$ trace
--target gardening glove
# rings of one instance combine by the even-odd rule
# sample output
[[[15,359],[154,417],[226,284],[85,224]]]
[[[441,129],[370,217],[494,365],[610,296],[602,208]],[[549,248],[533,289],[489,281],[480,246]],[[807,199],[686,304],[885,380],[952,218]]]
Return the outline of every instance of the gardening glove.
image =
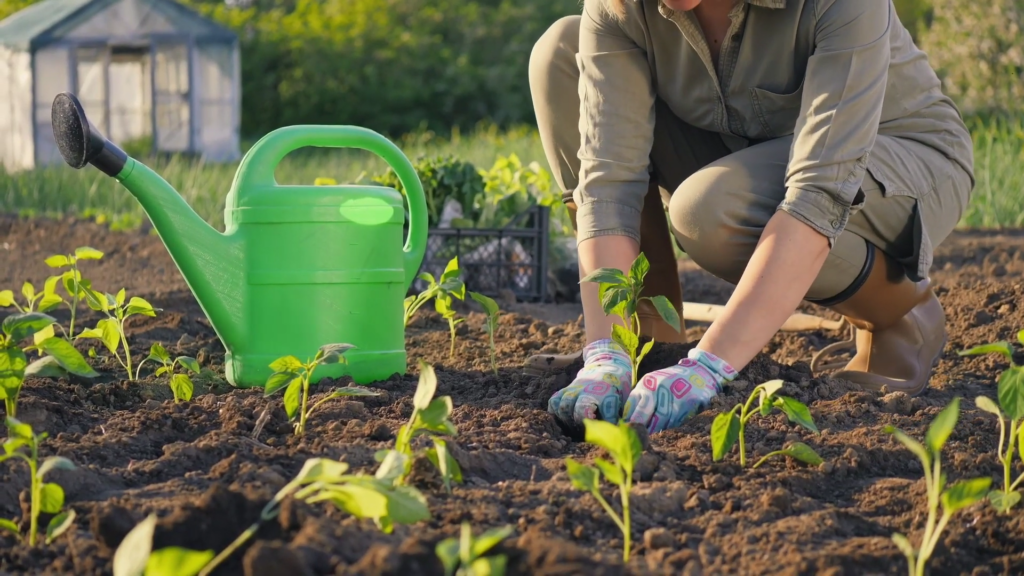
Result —
[[[549,401],[547,410],[568,426],[583,426],[583,419],[595,419],[599,416],[604,420],[613,423],[617,422],[620,415],[620,409],[625,396],[623,391],[627,389],[632,381],[632,371],[629,356],[623,348],[609,339],[603,339],[590,344],[583,349],[584,366],[570,385],[554,394]]]
[[[677,365],[646,374],[630,394],[625,405],[624,420],[645,425],[650,433],[677,427],[696,413],[708,406],[712,398],[721,393],[724,383],[735,379],[737,372],[723,360],[705,351],[692,349],[686,359],[682,359]]]

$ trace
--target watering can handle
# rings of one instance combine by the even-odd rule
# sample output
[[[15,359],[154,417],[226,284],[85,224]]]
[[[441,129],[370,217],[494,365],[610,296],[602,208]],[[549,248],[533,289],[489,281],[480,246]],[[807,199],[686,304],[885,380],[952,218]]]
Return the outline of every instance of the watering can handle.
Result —
[[[276,167],[287,154],[304,147],[356,148],[371,152],[381,157],[396,173],[403,186],[409,207],[410,226],[404,249],[405,288],[409,288],[419,270],[425,253],[427,238],[427,209],[422,183],[407,156],[392,142],[380,134],[370,129],[353,126],[304,125],[285,127],[272,131],[256,143],[245,156],[238,170],[237,180],[232,188],[242,194],[248,189],[256,189],[277,185],[275,174]]]

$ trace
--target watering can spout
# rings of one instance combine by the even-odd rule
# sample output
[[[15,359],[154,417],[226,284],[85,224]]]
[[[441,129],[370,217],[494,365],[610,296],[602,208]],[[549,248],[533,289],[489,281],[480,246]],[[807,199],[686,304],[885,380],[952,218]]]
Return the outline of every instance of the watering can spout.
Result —
[[[242,323],[244,294],[244,252],[242,244],[230,234],[221,234],[200,218],[176,190],[159,175],[140,162],[132,158],[102,135],[89,121],[78,99],[72,94],[62,93],[55,98],[52,108],[52,120],[55,139],[62,157],[73,168],[80,169],[89,164],[119,181],[141,204],[218,335],[226,346],[237,345],[244,332]]]

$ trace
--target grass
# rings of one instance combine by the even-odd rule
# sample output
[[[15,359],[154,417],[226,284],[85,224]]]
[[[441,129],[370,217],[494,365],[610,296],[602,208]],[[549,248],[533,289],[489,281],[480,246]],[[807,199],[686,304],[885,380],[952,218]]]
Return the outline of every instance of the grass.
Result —
[[[69,214],[93,217],[115,229],[137,227],[145,216],[132,196],[113,180],[92,169],[76,171],[62,165],[8,175],[0,167],[0,213],[59,216]],[[969,119],[975,145],[975,170],[977,182],[970,205],[960,224],[963,228],[1024,228],[1024,115],[1011,118]],[[450,153],[484,168],[490,167],[499,155],[517,154],[524,162],[536,160],[547,166],[536,129],[524,128],[503,131],[491,126],[482,126],[466,136],[456,133],[443,138],[431,132],[418,132],[395,141],[412,160],[422,155]],[[214,226],[221,227],[224,199],[235,173],[237,164],[211,164],[180,156],[145,160],[148,164],[172,184],[198,213]],[[365,175],[376,175],[385,169],[383,161],[366,152],[355,150],[309,150],[297,151],[285,159],[277,170],[278,182],[312,184],[317,177],[331,177],[340,182],[351,182]]]

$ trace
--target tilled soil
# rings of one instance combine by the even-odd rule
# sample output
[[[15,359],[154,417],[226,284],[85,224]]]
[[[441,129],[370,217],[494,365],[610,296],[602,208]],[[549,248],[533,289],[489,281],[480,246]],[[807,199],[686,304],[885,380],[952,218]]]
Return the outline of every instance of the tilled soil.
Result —
[[[262,507],[312,456],[344,460],[357,472],[373,472],[375,451],[392,445],[397,428],[409,418],[418,358],[435,365],[440,381],[437,395],[451,395],[458,434],[450,443],[466,478],[448,494],[429,466],[416,467],[415,484],[428,498],[433,519],[386,534],[327,505],[286,502],[279,517],[261,528],[252,544],[235,553],[216,574],[444,574],[433,548],[440,539],[457,534],[460,522],[471,521],[475,531],[511,524],[516,532],[499,547],[509,558],[509,574],[906,574],[905,560],[889,538],[897,530],[919,540],[927,516],[920,463],[881,429],[890,423],[920,438],[934,415],[954,397],[962,397],[961,419],[943,454],[950,481],[981,475],[1003,476],[995,452],[999,430],[994,418],[974,407],[976,395],[995,397],[995,378],[1008,363],[999,357],[960,358],[955,351],[976,343],[1013,339],[1024,323],[1024,232],[972,233],[958,233],[938,250],[934,275],[948,318],[950,340],[927,393],[917,397],[861,391],[848,383],[809,373],[811,353],[842,335],[826,332],[779,334],[713,407],[678,429],[647,437],[632,498],[634,553],[628,565],[621,564],[621,535],[591,495],[573,490],[564,470],[567,455],[589,462],[599,451],[579,441],[578,432],[562,430],[545,409],[548,396],[570,382],[572,371],[535,378],[522,375],[522,360],[539,351],[572,351],[583,342],[575,306],[507,306],[497,336],[499,375],[491,373],[481,315],[475,312],[459,327],[456,359],[449,359],[447,324],[424,310],[408,331],[410,374],[377,384],[381,397],[329,402],[312,419],[305,437],[294,437],[278,396],[267,400],[258,390],[236,390],[213,378],[197,383],[194,401],[175,405],[164,380],[145,374],[141,382],[125,382],[125,373],[102,353],[92,363],[104,374],[95,381],[29,379],[22,394],[19,417],[49,435],[41,453],[69,457],[79,468],[47,477],[61,484],[79,520],[51,545],[32,548],[0,535],[0,573],[110,575],[113,552],[129,529],[151,512],[159,515],[154,547],[177,546],[220,551],[257,518]],[[82,266],[97,288],[142,296],[163,310],[156,318],[137,318],[128,322],[134,357],[144,357],[152,342],[162,342],[171,353],[195,356],[213,371],[220,371],[224,352],[159,240],[146,232],[112,233],[88,222],[0,219],[0,288],[18,289],[25,279],[40,285],[49,272],[42,259],[86,244],[107,252],[103,260]],[[822,434],[811,435],[777,415],[751,421],[747,443],[755,459],[795,439],[811,444],[826,461],[816,469],[777,458],[756,469],[740,469],[735,451],[719,463],[712,462],[708,433],[713,416],[741,401],[754,385],[774,377],[786,380],[784,392],[808,404]],[[931,574],[1024,574],[1024,514],[998,515],[986,505],[974,505],[954,517],[933,558]],[[28,472],[23,463],[0,463],[0,516],[18,519],[27,500]],[[688,301],[725,303],[731,287],[682,262]],[[649,369],[668,365],[685,353],[686,346],[658,345],[645,363]],[[270,416],[258,437],[252,433],[265,410]],[[704,328],[692,325],[687,334],[694,343]]]

